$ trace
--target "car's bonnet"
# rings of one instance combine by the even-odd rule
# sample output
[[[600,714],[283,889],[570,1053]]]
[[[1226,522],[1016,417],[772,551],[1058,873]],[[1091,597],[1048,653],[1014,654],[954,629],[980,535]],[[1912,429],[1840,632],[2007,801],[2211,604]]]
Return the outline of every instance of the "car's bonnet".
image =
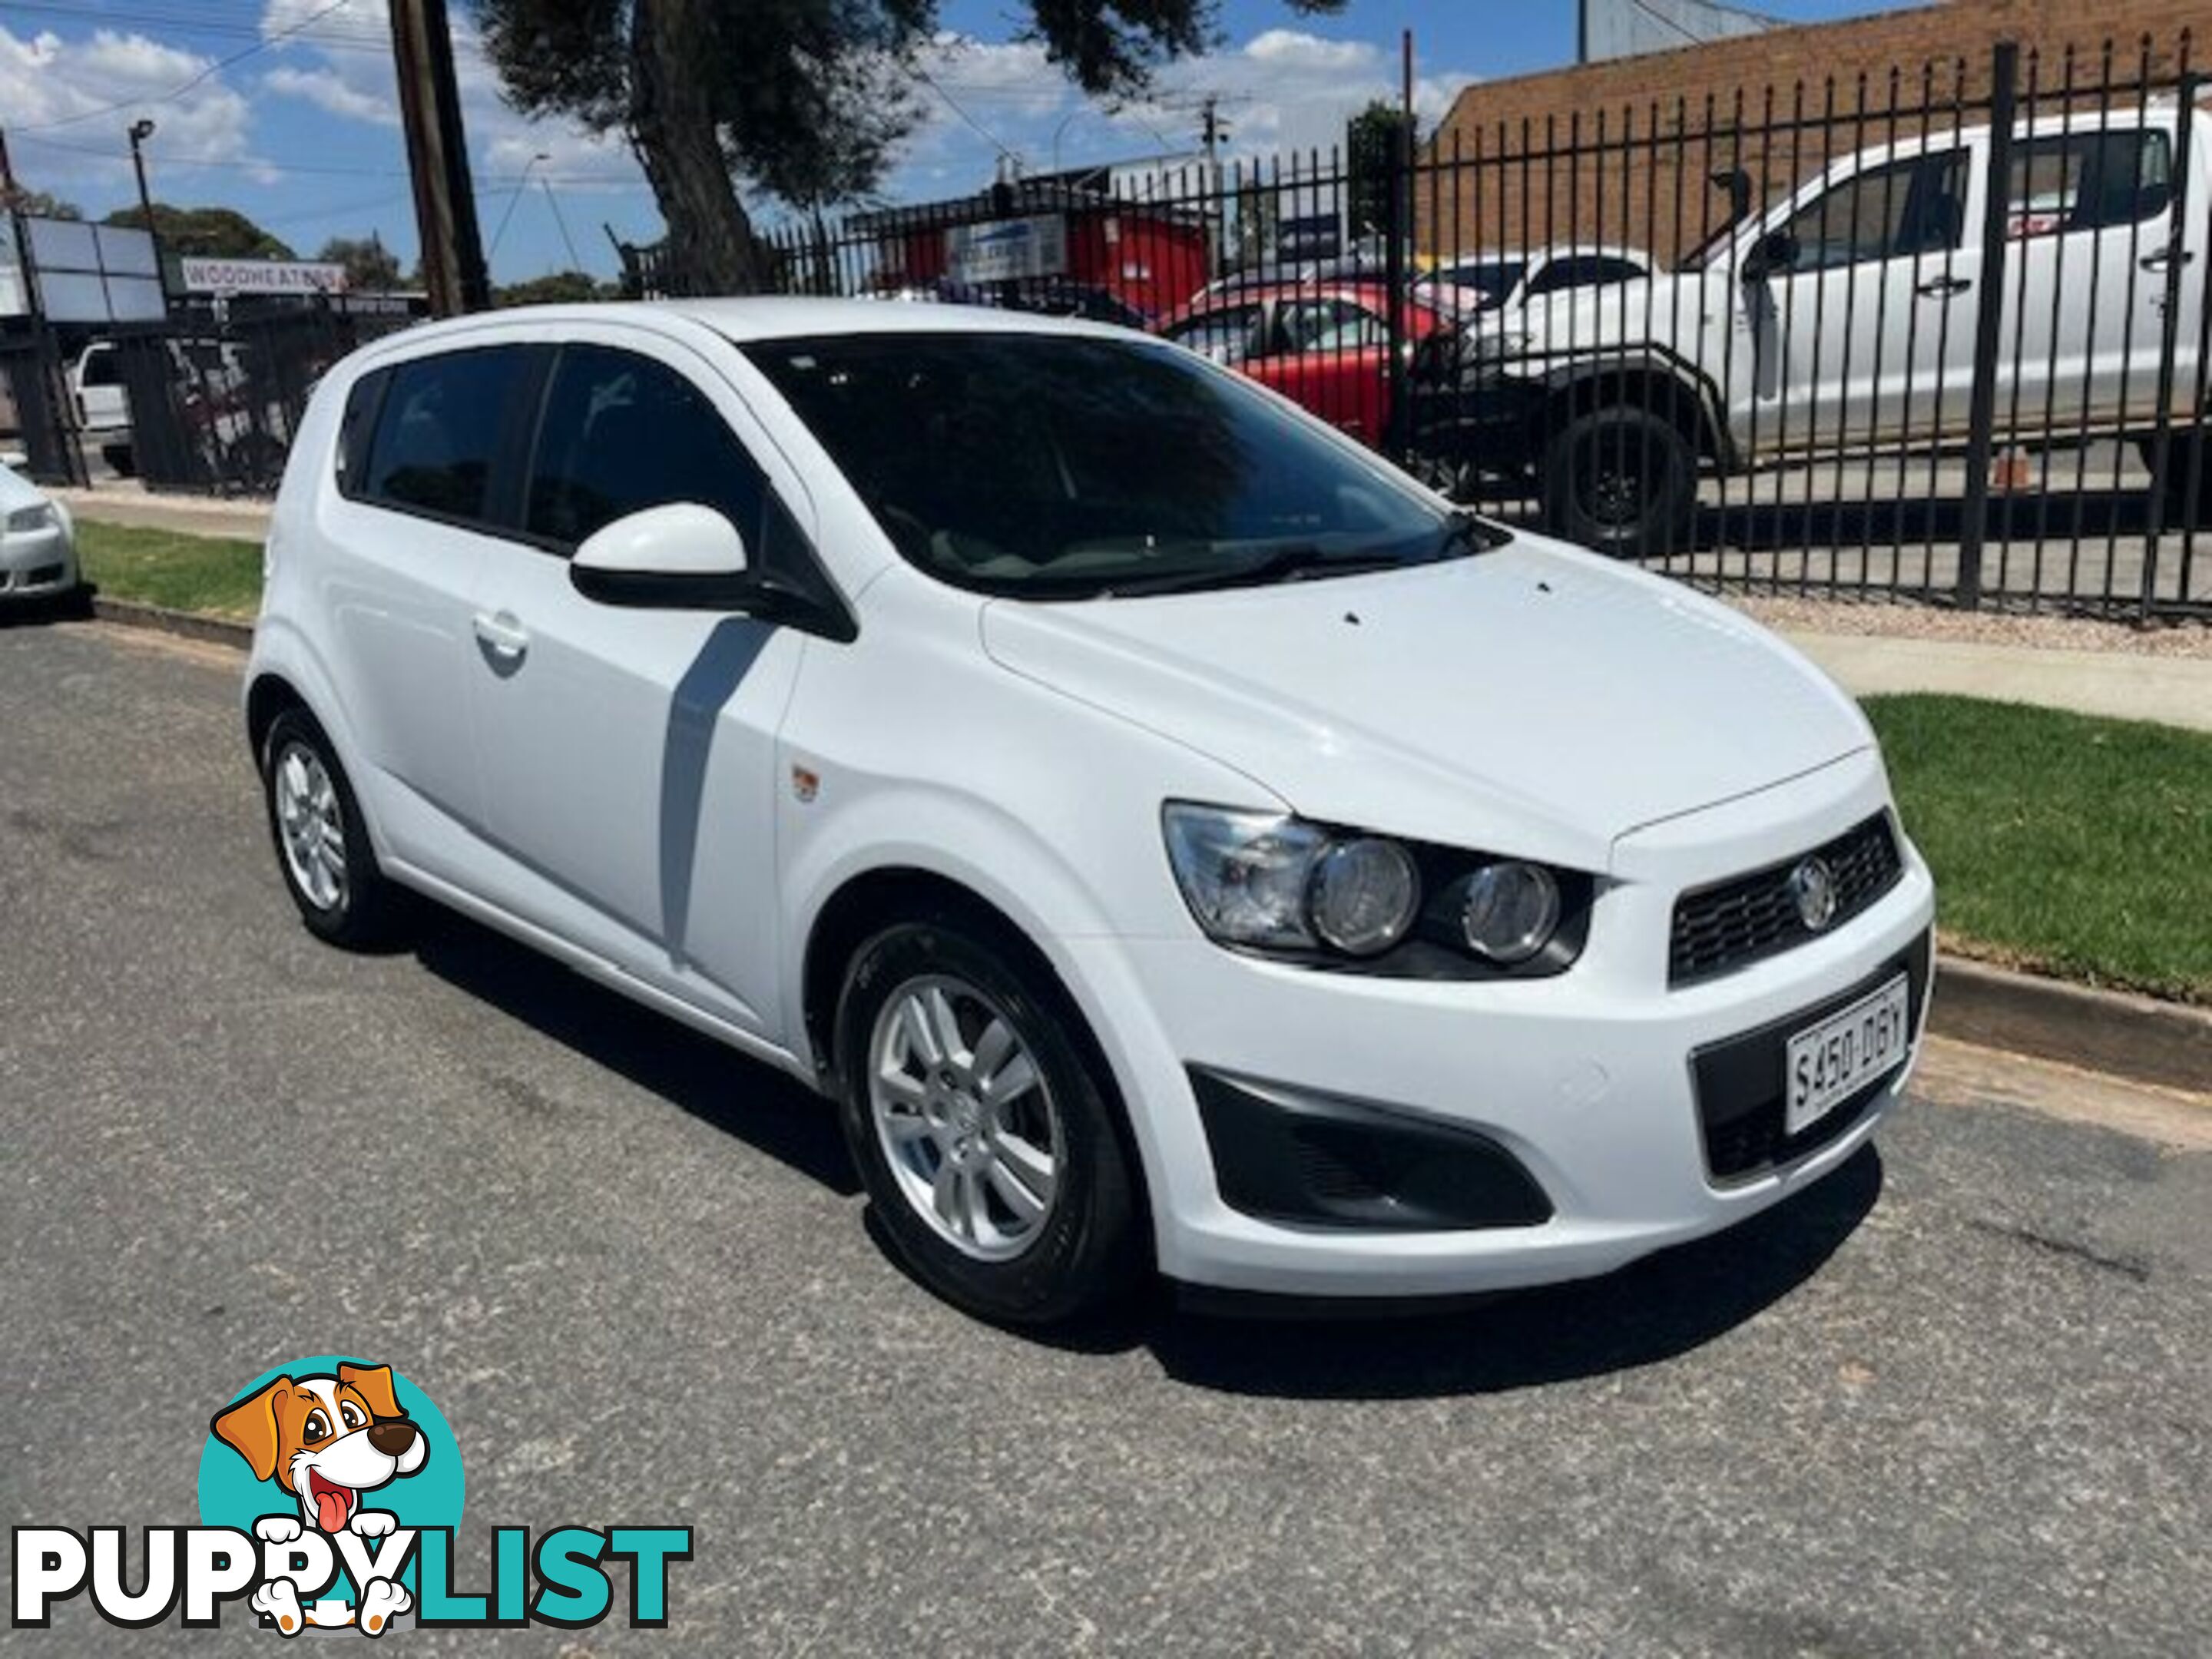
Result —
[[[1614,837],[1649,823],[1780,783],[1871,743],[1856,705],[1774,637],[1710,599],[1538,538],[1522,538],[1504,550],[1406,571],[1178,596],[1042,605],[998,600],[985,607],[983,644],[1002,666],[1143,725],[1242,771],[1305,816],[1445,842],[1578,860],[1600,868]]]

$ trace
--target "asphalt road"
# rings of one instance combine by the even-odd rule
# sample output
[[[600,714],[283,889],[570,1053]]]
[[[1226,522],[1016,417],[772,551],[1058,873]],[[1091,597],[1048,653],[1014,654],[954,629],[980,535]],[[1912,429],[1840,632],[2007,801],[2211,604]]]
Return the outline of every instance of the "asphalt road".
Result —
[[[1087,1348],[1053,1347],[981,1328],[934,1303],[878,1254],[828,1114],[795,1088],[473,927],[439,922],[413,951],[364,960],[317,946],[292,918],[271,864],[235,714],[236,658],[76,625],[0,628],[0,1499],[9,1523],[188,1522],[208,1416],[264,1366],[331,1350],[394,1363],[440,1403],[465,1455],[469,1525],[685,1522],[697,1529],[696,1560],[674,1567],[668,1632],[399,1633],[410,1651],[943,1652],[2204,1655],[2212,1627],[2212,1135],[2187,1149],[2002,1102],[2012,1085],[1958,1085],[1903,1109],[1879,1147],[1798,1201],[1738,1232],[1600,1282],[1417,1322],[1236,1324],[1162,1312]],[[177,1630],[127,1638],[76,1605],[0,1641],[11,1654],[126,1654],[186,1644]],[[236,1614],[190,1644],[272,1647]]]

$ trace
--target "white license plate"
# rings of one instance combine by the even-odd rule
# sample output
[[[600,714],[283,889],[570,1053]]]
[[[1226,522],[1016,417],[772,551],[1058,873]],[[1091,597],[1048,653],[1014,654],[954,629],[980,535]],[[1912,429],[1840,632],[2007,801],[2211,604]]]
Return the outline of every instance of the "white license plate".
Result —
[[[1786,1051],[1785,1135],[1794,1137],[1816,1122],[1850,1095],[1896,1066],[1903,1059],[1909,1042],[1908,984],[1903,974],[1818,1024],[1789,1037]]]

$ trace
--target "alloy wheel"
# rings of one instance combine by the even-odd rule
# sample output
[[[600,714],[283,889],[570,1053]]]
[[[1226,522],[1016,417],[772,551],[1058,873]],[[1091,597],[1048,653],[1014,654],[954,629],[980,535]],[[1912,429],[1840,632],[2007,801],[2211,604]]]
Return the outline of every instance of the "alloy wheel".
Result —
[[[334,782],[319,757],[307,745],[295,742],[284,745],[272,764],[272,783],[283,856],[295,887],[315,909],[328,913],[343,908],[348,896],[348,878],[343,817]]]
[[[1006,1008],[974,984],[952,975],[918,976],[897,987],[881,1006],[869,1043],[867,1086],[871,1115],[885,1159],[903,1197],[937,1235],[969,1257],[1004,1261],[1024,1253],[1053,1213],[1060,1182],[1066,1139],[1060,1113],[1039,1066]]]

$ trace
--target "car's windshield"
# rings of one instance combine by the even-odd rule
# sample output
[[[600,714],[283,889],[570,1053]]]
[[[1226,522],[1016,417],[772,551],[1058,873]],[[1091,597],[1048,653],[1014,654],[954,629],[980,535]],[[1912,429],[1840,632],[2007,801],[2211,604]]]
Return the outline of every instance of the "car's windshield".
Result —
[[[927,331],[755,342],[744,347],[835,460],[905,558],[929,574],[963,588],[1035,599],[1095,598],[1304,579],[1459,555],[1500,539],[1368,464],[1240,380],[1164,343],[1018,333]]]
[[[1523,261],[1473,261],[1439,268],[1432,276],[1436,283],[1449,285],[1479,296],[1480,308],[1491,308],[1504,303],[1527,269]]]

